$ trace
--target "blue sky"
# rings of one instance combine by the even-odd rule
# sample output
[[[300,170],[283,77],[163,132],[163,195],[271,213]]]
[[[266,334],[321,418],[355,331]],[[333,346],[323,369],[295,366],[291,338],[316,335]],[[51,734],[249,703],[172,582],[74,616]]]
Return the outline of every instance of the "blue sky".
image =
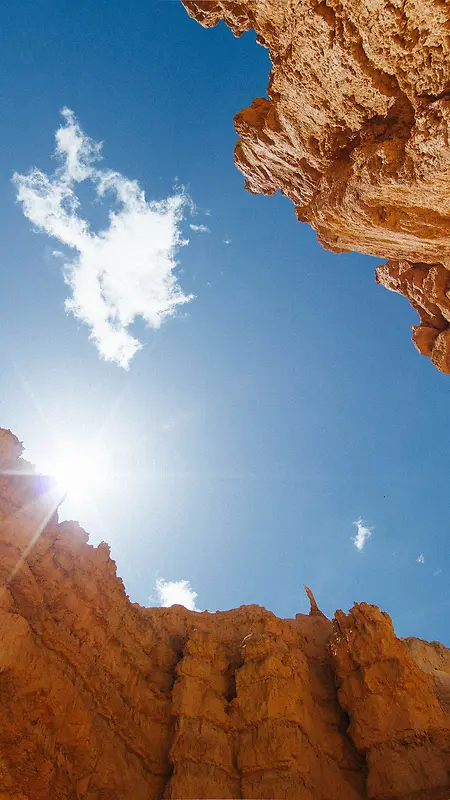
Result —
[[[207,32],[191,20],[178,2],[57,3],[9,3],[1,36],[2,147],[0,153],[0,187],[2,252],[0,425],[14,430],[38,464],[57,459],[62,438],[82,445],[96,440],[108,457],[109,476],[85,497],[69,497],[60,515],[79,519],[94,543],[106,538],[132,600],[148,605],[158,579],[191,581],[198,608],[216,610],[256,602],[285,617],[309,608],[301,584],[308,583],[326,614],[356,601],[374,602],[393,616],[397,633],[450,642],[447,578],[450,567],[448,501],[449,450],[448,413],[450,383],[411,345],[409,329],[417,317],[406,301],[374,284],[375,259],[354,254],[334,255],[321,249],[312,230],[296,221],[291,203],[282,197],[253,197],[244,191],[243,178],[233,165],[233,114],[266,92],[269,58],[250,32],[237,41],[223,25]],[[164,201],[183,186],[195,205],[175,227],[190,243],[178,249],[176,278],[183,294],[197,296],[155,330],[138,318],[127,330],[145,346],[131,358],[128,370],[101,358],[85,323],[63,308],[69,293],[55,249],[74,257],[63,243],[37,231],[23,213],[12,178],[14,171],[26,177],[34,166],[49,175],[59,166],[53,155],[63,106],[72,109],[86,135],[103,144],[103,160],[97,166],[139,182],[149,201]],[[95,185],[78,184],[82,215],[95,233],[106,227],[109,203],[95,197]],[[352,540],[360,517],[374,530],[360,551]],[[126,281],[132,256],[117,250],[117,274]],[[207,225],[209,233],[193,231],[189,225]]]

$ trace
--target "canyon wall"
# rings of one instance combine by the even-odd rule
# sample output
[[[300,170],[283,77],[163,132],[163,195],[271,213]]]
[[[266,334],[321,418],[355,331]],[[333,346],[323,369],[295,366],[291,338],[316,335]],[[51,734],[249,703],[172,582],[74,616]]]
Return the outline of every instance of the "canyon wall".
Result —
[[[389,259],[377,271],[377,282],[406,296],[419,314],[420,324],[413,327],[413,341],[420,352],[430,357],[440,370],[450,372],[450,6],[447,0],[182,0],[189,14],[207,28],[223,19],[237,37],[252,27],[260,44],[268,48],[272,64],[266,98],[258,98],[234,118],[239,138],[234,159],[246,178],[246,187],[250,192],[271,195],[278,190],[294,202],[298,219],[313,226],[322,245],[335,252],[356,251]]]
[[[186,611],[183,607],[143,608],[129,601],[106,544],[92,547],[85,532],[75,523],[57,521],[58,489],[21,459],[22,445],[9,431],[0,431],[0,800],[156,800],[162,798],[285,798],[291,800],[359,800],[363,798],[405,798],[448,800],[450,792],[450,650],[437,643],[397,639],[388,616],[369,604],[356,604],[347,616],[340,610],[332,622],[321,613],[310,591],[311,614],[283,620],[257,605],[216,613]]]

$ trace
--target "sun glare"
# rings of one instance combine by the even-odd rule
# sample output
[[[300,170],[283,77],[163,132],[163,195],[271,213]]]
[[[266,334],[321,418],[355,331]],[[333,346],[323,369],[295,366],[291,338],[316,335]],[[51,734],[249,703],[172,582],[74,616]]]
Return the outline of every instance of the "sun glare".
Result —
[[[46,465],[45,472],[51,476],[56,482],[58,490],[64,495],[84,497],[104,485],[107,477],[107,463],[106,454],[99,449],[91,446],[85,448],[72,445],[65,445],[61,450],[61,456],[51,463]]]

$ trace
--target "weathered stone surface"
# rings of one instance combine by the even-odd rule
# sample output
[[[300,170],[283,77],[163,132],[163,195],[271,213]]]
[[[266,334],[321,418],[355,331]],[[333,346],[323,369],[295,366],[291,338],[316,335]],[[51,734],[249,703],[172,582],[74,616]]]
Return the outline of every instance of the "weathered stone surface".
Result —
[[[429,643],[415,638],[407,638],[405,642],[415,663],[425,672],[431,675],[437,697],[441,705],[446,712],[450,714],[450,650],[442,645],[438,642],[433,642]]]
[[[437,368],[446,373],[450,373],[450,271],[441,264],[412,264],[408,261],[399,261],[389,260],[386,264],[379,266],[376,271],[376,281],[389,289],[406,296],[419,315],[421,324],[413,327],[413,341],[416,347],[422,354],[430,357]]]
[[[389,616],[373,606],[363,603],[354,607],[347,616],[340,611],[336,612],[334,636],[331,647],[339,687],[338,700],[350,717],[349,733],[358,750],[365,755],[368,772],[367,781],[367,794],[369,798],[389,798],[449,785],[450,755],[450,718],[437,696],[431,676],[417,665],[421,655],[428,665],[432,661],[425,650],[409,640],[410,646],[396,638]],[[441,660],[446,663],[444,647]]]
[[[236,164],[244,174],[249,192],[271,194],[279,190],[294,202],[298,218],[313,226],[323,246],[336,252],[355,251],[391,259],[379,274],[379,281],[405,294],[416,305],[413,274],[407,282],[398,280],[398,261],[420,275],[431,267],[437,273],[424,282],[421,307],[435,306],[432,288],[437,275],[446,286],[450,260],[450,4],[444,0],[235,0],[182,0],[189,14],[207,28],[223,19],[237,37],[250,28],[255,29],[259,43],[268,48],[272,63],[267,98],[259,98],[235,116],[235,126],[240,138],[235,151]],[[436,367],[450,373],[448,323],[442,328],[422,319],[414,334],[414,341],[421,353],[432,355]],[[450,307],[446,294],[437,306],[440,315],[448,321]]]
[[[129,602],[106,543],[92,548],[84,531],[74,522],[57,523],[57,492],[49,481],[42,481],[21,458],[21,445],[9,431],[0,432],[0,800],[147,800],[189,798],[283,798],[291,800],[359,800],[367,796],[426,800],[448,798],[450,758],[448,687],[450,651],[436,643],[396,639],[388,616],[365,604],[354,607],[347,618],[339,611],[334,624],[323,615],[309,590],[311,613],[284,620],[255,605],[224,612],[190,612],[182,607],[144,608]]]

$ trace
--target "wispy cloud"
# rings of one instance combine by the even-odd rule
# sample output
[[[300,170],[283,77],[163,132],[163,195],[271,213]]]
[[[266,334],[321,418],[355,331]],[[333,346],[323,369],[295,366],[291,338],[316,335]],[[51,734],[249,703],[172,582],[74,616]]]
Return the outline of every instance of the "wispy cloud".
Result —
[[[141,317],[151,328],[158,328],[164,319],[173,315],[179,306],[188,302],[193,296],[184,294],[177,282],[175,257],[179,248],[187,243],[182,236],[180,227],[189,199],[182,190],[162,201],[148,201],[138,183],[114,171],[95,167],[101,156],[102,145],[85,135],[71,110],[65,108],[62,112],[65,122],[56,132],[56,156],[60,165],[51,176],[35,168],[26,175],[15,173],[13,179],[24,214],[37,227],[77,253],[64,266],[65,281],[72,291],[65,308],[90,327],[90,336],[102,357],[127,368],[132,358],[143,345],[128,330],[137,317]],[[96,234],[91,230],[88,221],[79,215],[80,201],[76,193],[77,185],[86,181],[93,183],[97,199],[110,199],[109,226]]]
[[[437,576],[442,573],[442,569],[441,568],[437,568],[433,573],[433,576]]]
[[[363,550],[367,541],[372,534],[373,528],[368,527],[365,521],[360,518],[352,523],[357,527],[357,533],[352,539],[357,549],[361,551]]]
[[[195,602],[197,594],[193,589],[188,580],[172,581],[167,581],[162,578],[157,578],[155,589],[158,605],[162,607],[169,607],[175,604],[179,604],[184,606],[189,610],[198,611]]]
[[[207,226],[203,224],[195,225],[197,224],[190,224],[189,226],[191,230],[195,232],[208,233],[210,233],[210,228]]]
[[[422,564],[426,563],[425,562],[425,559],[423,554],[421,554],[416,558],[416,562]]]

